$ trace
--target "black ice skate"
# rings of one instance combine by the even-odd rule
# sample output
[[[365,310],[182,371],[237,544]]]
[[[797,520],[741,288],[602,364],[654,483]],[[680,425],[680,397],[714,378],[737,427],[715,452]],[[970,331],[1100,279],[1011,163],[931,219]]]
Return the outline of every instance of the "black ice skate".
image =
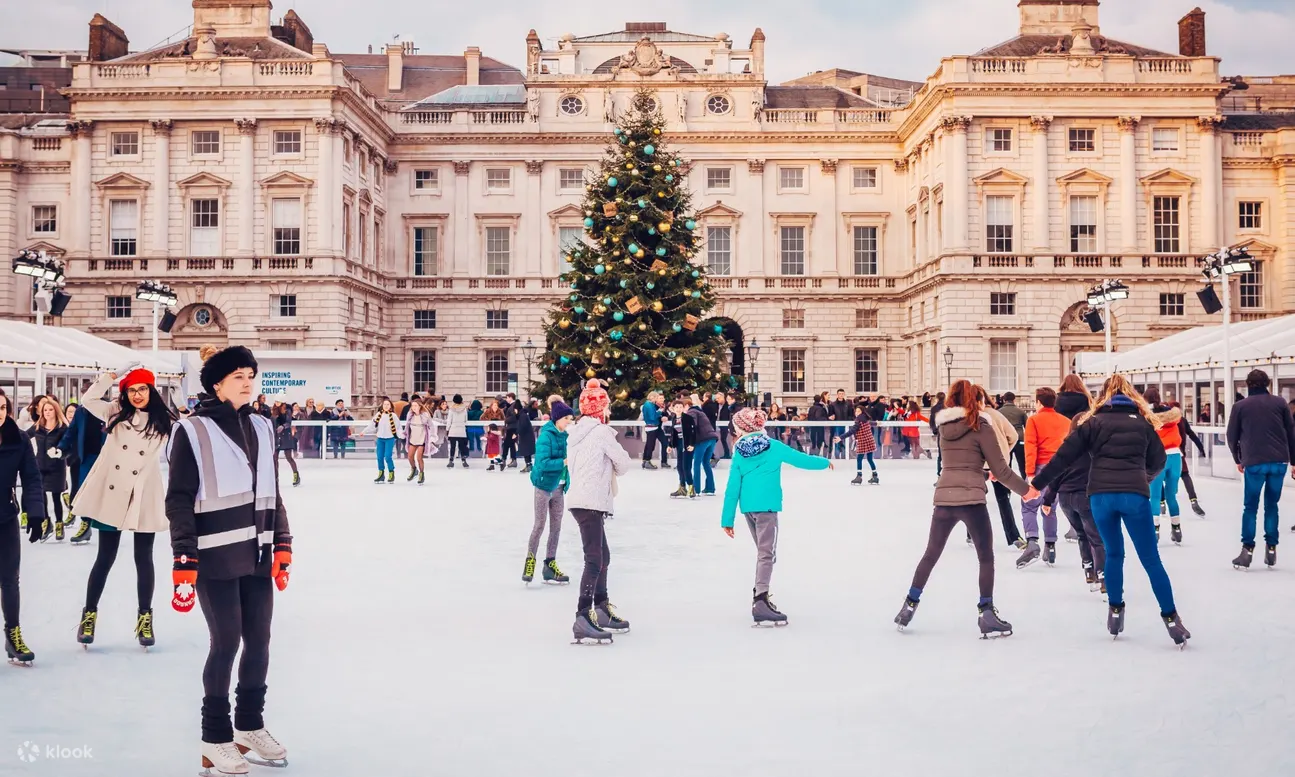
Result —
[[[564,585],[569,584],[570,580],[560,569],[556,563],[556,559],[546,559],[542,571],[543,583],[550,585]]]
[[[524,583],[530,583],[533,579],[536,566],[536,559],[534,556],[528,555],[524,564],[524,569],[522,579]]]
[[[1232,561],[1233,569],[1241,570],[1248,569],[1251,564],[1254,550],[1254,546],[1243,546],[1240,555]]]
[[[623,619],[618,616],[613,605],[609,601],[594,607],[598,626],[606,631],[613,633],[624,633],[630,631],[630,624],[628,620]]]
[[[857,473],[853,480],[851,481],[851,485],[859,485],[863,483],[862,472]]]
[[[1160,538],[1160,527],[1158,523],[1154,526],[1155,531],[1155,535],[1157,543],[1159,542]]]
[[[234,730],[234,744],[247,763],[259,766],[281,768],[287,766],[287,750],[263,727],[255,731],[244,731]]]
[[[1264,559],[1264,564],[1270,568],[1275,567],[1276,561],[1276,555],[1277,549],[1275,545],[1266,545]]]
[[[454,466],[454,459],[450,458],[446,466],[448,468],[453,468]]]
[[[411,472],[407,478],[407,482],[411,482],[415,480],[418,476],[419,472],[415,469],[416,470],[411,470]]]
[[[23,640],[20,627],[16,626],[5,631],[5,649],[7,657],[10,663],[16,665],[31,666],[34,660],[34,654]]]
[[[376,484],[384,483],[386,479],[385,472],[386,471],[380,470],[378,475],[373,482]]]
[[[1073,528],[1071,528],[1065,533],[1064,537],[1065,541],[1072,543],[1078,543],[1078,538],[1077,534]]]
[[[1198,516],[1203,518],[1207,515],[1203,508],[1199,505],[1198,500],[1194,498],[1190,500],[1191,510]]]
[[[71,537],[70,542],[74,545],[83,545],[90,542],[91,536],[91,527],[90,522],[86,519],[81,519],[77,532]]]
[[[655,470],[659,468],[650,461],[642,461],[642,468],[649,470]]]
[[[293,478],[292,485],[295,487],[300,486],[301,482],[301,478],[299,472],[293,472]]]
[[[597,622],[597,615],[592,607],[589,610],[579,613],[573,625],[574,644],[613,644],[612,634],[599,626]]]
[[[1091,591],[1096,591],[1098,586],[1098,576],[1092,562],[1084,562],[1083,567],[1086,583]]]
[[[753,597],[752,614],[755,627],[782,627],[788,624],[788,617],[779,611],[769,599],[767,592]]]
[[[876,485],[880,483],[878,473],[875,471],[873,471],[869,480],[868,484],[872,485]]]
[[[1171,540],[1174,544],[1181,545],[1183,537],[1181,526],[1178,524],[1171,524]]]
[[[97,611],[83,609],[83,615],[80,624],[78,628],[77,637],[78,642],[84,646],[84,649],[88,650],[88,646],[94,642],[95,630],[97,618]]]
[[[1050,567],[1055,565],[1056,559],[1056,553],[1055,542],[1045,542],[1045,545],[1043,555],[1043,561]]]
[[[521,471],[521,474],[526,474],[532,471],[532,464],[526,464]],[[466,462],[465,465],[466,467]]]
[[[54,542],[63,542],[65,538],[65,524],[61,521],[56,521],[54,527]]]
[[[146,651],[155,644],[155,639],[153,629],[153,611],[150,609],[139,612],[134,633],[140,645]]]
[[[1041,552],[1037,540],[1031,539],[1027,541],[1024,551],[1021,556],[1016,560],[1016,569],[1023,569],[1035,563],[1041,558]]]
[[[995,607],[991,604],[980,606],[978,624],[984,640],[993,637],[1004,637],[1012,635],[1012,625],[1000,618]]]
[[[907,597],[899,613],[895,616],[894,621],[899,631],[903,631],[910,623],[920,602]]]
[[[1124,628],[1124,605],[1119,606],[1111,605],[1108,611],[1107,629],[1113,638],[1117,638],[1122,632]]]
[[[1181,650],[1185,648],[1187,640],[1191,639],[1191,634],[1182,623],[1180,618],[1176,612],[1162,617],[1170,637],[1179,648]]]
[[[670,494],[670,498],[686,498],[688,495],[686,486],[681,485],[675,491]]]

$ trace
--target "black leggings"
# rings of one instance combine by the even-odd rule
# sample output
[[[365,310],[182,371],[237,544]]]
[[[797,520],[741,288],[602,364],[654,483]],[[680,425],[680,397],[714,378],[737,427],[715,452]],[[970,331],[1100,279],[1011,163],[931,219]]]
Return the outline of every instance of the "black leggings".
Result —
[[[584,565],[581,579],[577,615],[586,611],[595,604],[604,604],[608,601],[607,580],[610,552],[605,533],[605,520],[608,513],[572,507],[571,511],[579,527],[583,546]]]
[[[1021,538],[1010,499],[1012,493],[1003,484],[995,480],[991,482],[1000,514],[1005,537],[1009,545],[1013,544]]]
[[[0,524],[0,609],[3,615],[4,627],[6,631],[19,625],[19,607],[20,603],[19,580],[21,538],[18,519],[15,517]]]
[[[1091,565],[1098,574],[1104,575],[1106,555],[1104,545],[1095,523],[1091,510],[1088,496],[1084,492],[1059,493],[1058,503],[1076,534],[1083,565],[1087,567]]]
[[[209,629],[210,647],[203,673],[204,695],[201,714],[202,742],[224,743],[233,741],[233,730],[254,731],[264,727],[263,714],[268,670],[273,604],[272,580],[268,577],[248,576],[227,580],[210,580],[200,573],[196,586],[197,599]],[[234,664],[241,643],[242,653],[239,663],[233,726],[230,720],[229,691]]]
[[[468,438],[466,437],[452,437],[448,438],[449,446],[448,460],[452,463],[457,453],[460,457],[462,461],[466,462],[469,456],[468,443]]]
[[[45,493],[47,497],[46,503],[49,504],[51,499],[53,503],[53,508],[52,513],[47,512],[47,516],[52,514],[56,523],[63,523],[64,508],[61,491],[57,492],[52,490],[47,490]]]
[[[278,458],[281,454],[286,459],[294,475],[298,474],[298,468],[295,459],[295,451],[291,449],[284,449],[275,452],[275,459],[276,469],[277,469]]]
[[[86,609],[96,611],[110,571],[116,559],[123,531],[98,531],[99,545],[96,559],[92,567],[87,588]],[[155,586],[153,551],[155,533],[134,532],[134,555],[137,574],[137,587],[138,605],[140,612],[150,610]]]
[[[920,590],[924,588],[935,565],[938,561],[957,522],[964,522],[975,547],[979,564],[979,586],[981,599],[992,599],[994,582],[994,560],[992,544],[992,528],[986,504],[950,506],[936,506],[933,513],[927,547],[914,573],[912,587]]]
[[[1181,479],[1191,501],[1197,500],[1197,495],[1192,478],[1188,469],[1187,456],[1181,456],[1182,464]]]

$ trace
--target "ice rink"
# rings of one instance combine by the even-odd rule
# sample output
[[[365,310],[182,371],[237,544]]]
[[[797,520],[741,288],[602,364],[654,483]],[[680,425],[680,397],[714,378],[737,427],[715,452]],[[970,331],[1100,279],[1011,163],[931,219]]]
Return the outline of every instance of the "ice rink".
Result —
[[[849,486],[853,466],[823,473],[789,472],[772,598],[792,621],[788,629],[752,629],[749,611],[755,549],[740,520],[736,541],[720,532],[721,498],[670,501],[675,474],[636,470],[621,481],[615,518],[609,525],[611,598],[634,629],[607,648],[570,645],[577,588],[520,583],[531,518],[531,485],[521,473],[429,467],[427,484],[374,485],[371,462],[305,463],[303,487],[284,490],[296,540],[292,586],[277,598],[266,721],[291,754],[286,771],[252,767],[252,773],[320,777],[703,776],[898,775],[1207,776],[1295,774],[1295,545],[1283,545],[1278,570],[1234,571],[1229,564],[1239,547],[1240,485],[1202,477],[1198,481],[1208,519],[1184,515],[1184,546],[1160,545],[1183,619],[1194,637],[1183,653],[1167,637],[1144,574],[1129,556],[1126,635],[1114,643],[1105,630],[1106,605],[1083,582],[1076,544],[1059,543],[1057,567],[1013,568],[1016,554],[998,535],[996,604],[1016,635],[989,642],[977,639],[975,554],[956,530],[907,633],[892,625],[926,541],[934,463],[880,461],[882,486]],[[35,668],[0,667],[0,775],[179,777],[198,773],[199,710],[207,634],[200,612],[180,616],[170,608],[169,544],[158,538],[157,646],[147,655],[133,642],[135,572],[127,544],[110,576],[93,648],[85,653],[74,639],[97,538],[89,549],[53,544],[23,547],[23,628],[37,659]],[[581,565],[578,530],[567,514],[558,562],[578,582]],[[91,758],[50,760],[50,748],[90,748]],[[34,763],[14,756],[26,741],[40,748]],[[1295,508],[1281,520],[1287,538]]]

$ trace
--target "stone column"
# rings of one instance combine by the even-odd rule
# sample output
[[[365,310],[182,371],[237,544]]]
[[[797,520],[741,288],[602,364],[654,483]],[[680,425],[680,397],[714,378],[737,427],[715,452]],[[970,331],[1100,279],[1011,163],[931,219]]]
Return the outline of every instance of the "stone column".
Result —
[[[950,251],[968,251],[970,247],[968,243],[968,222],[969,210],[968,189],[969,185],[968,166],[967,132],[972,118],[963,116],[954,116],[943,119],[943,127],[947,130],[949,138],[947,163],[948,167],[947,175],[948,179],[946,199],[950,213],[950,223],[949,246]]]
[[[83,120],[69,122],[68,127],[73,139],[71,178],[71,211],[69,215],[70,243],[69,257],[87,257],[91,255],[91,235],[92,147],[91,141],[92,122]],[[105,213],[104,222],[106,231],[108,218]]]
[[[255,229],[253,216],[255,191],[254,147],[257,125],[256,119],[247,118],[234,120],[240,137],[238,192],[238,234],[236,251],[238,256],[249,257],[255,255],[254,238]],[[270,227],[269,202],[267,204],[267,231]]]
[[[173,126],[172,119],[155,119],[150,121],[154,136],[153,227],[152,240],[146,255],[163,257],[169,255],[169,220],[171,211],[170,202],[170,136]]]
[[[336,186],[334,179],[337,169],[333,155],[333,139],[336,132],[336,121],[330,117],[315,119],[318,141],[318,184],[313,203],[317,224],[317,228],[308,246],[308,251],[331,256],[334,250],[332,214],[330,207],[333,201]]]
[[[736,242],[739,236],[738,226],[734,224],[732,237],[733,259],[743,265],[742,275],[755,277],[777,275],[776,269],[771,271],[768,266],[770,261],[766,253],[766,231],[768,224],[765,167],[765,160],[747,160],[748,172],[756,184],[759,195],[759,209],[756,215],[753,241],[755,249],[749,258]]]
[[[1136,129],[1141,117],[1120,117],[1117,121],[1120,132],[1120,176],[1119,189],[1120,193],[1121,245],[1124,253],[1136,253],[1140,251],[1141,242],[1137,222],[1138,182],[1136,152]]]
[[[344,217],[344,203],[340,184],[344,160],[344,142],[348,135],[353,143],[356,136],[343,120],[333,119],[334,132],[329,136],[331,149],[329,164],[334,173],[333,192],[323,194],[328,201],[328,208],[331,214],[332,234],[332,243],[335,255],[344,257],[346,252],[344,231],[346,227],[353,227],[354,223],[346,225]],[[359,215],[353,212],[352,219],[356,219]]]
[[[1053,119],[1049,116],[1036,116],[1031,118],[1031,125],[1034,131],[1032,210],[1034,219],[1034,227],[1030,242],[1035,253],[1047,253],[1050,249],[1050,218],[1049,195],[1050,188],[1048,156],[1048,136],[1050,124]]]
[[[449,194],[453,197],[454,207],[454,247],[450,265],[452,275],[459,276],[467,275],[469,271],[469,250],[471,234],[475,228],[469,217],[469,201],[470,196],[469,175],[471,163],[467,161],[458,161],[453,163],[454,170],[453,189]],[[480,272],[484,276],[484,265]]]
[[[1201,216],[1202,220],[1200,232],[1205,252],[1214,252],[1220,249],[1220,229],[1222,209],[1220,144],[1217,129],[1223,122],[1222,116],[1207,116],[1196,119],[1200,131],[1202,196]]]
[[[841,250],[841,241],[836,220],[839,216],[838,160],[820,160],[820,167],[825,182],[831,187],[831,206],[828,217],[818,228],[825,230],[827,239],[816,237],[815,242],[831,251],[831,255],[816,259],[812,268],[807,268],[807,274],[828,277],[850,275],[850,268],[842,266],[848,253]],[[810,257],[815,257],[815,251]]]
[[[525,254],[523,272],[518,274],[529,276],[537,276],[542,275],[541,253],[542,239],[545,226],[543,220],[541,190],[543,165],[543,161],[534,160],[525,162],[527,177],[526,189],[529,206],[517,238],[525,247]],[[523,240],[522,235],[527,235],[529,239]]]

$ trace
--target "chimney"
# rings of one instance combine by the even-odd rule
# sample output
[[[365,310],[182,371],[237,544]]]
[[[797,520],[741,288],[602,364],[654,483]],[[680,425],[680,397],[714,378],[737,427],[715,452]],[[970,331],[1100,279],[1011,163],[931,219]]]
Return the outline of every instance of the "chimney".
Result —
[[[471,46],[466,49],[464,56],[466,65],[466,85],[471,86],[476,86],[480,85],[480,59],[481,55],[480,48],[475,46]]]
[[[93,62],[102,62],[125,56],[129,53],[129,42],[124,32],[116,25],[100,14],[96,13],[89,24],[89,40],[87,60]]]
[[[751,72],[755,75],[764,75],[765,44],[766,38],[761,28],[756,27],[750,42],[750,48],[752,53]]]
[[[282,25],[286,32],[288,37],[287,43],[297,49],[307,53],[312,52],[313,42],[313,35],[309,28],[294,10],[290,9],[283,18]]]
[[[385,50],[387,57],[388,81],[387,88],[389,92],[398,92],[402,89],[403,77],[403,57],[404,47],[402,43],[388,43]]]
[[[1182,56],[1191,57],[1206,57],[1206,39],[1205,14],[1200,7],[1196,7],[1178,22],[1179,32],[1179,52]]]

